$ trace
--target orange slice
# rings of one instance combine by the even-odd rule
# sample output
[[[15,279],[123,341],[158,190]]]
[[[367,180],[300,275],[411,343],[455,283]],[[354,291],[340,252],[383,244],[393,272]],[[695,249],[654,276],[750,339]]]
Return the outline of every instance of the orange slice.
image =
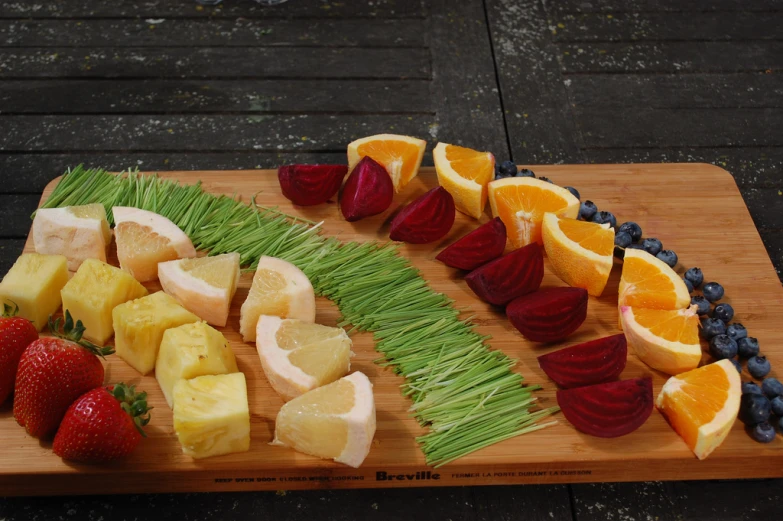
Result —
[[[508,237],[513,247],[518,248],[536,242],[543,245],[541,227],[544,214],[550,212],[560,217],[577,218],[580,203],[578,199],[566,189],[539,179],[526,177],[522,178],[513,177],[493,181],[488,184],[489,200],[494,217],[500,217],[507,229]]]
[[[614,233],[608,224],[600,224],[567,218],[559,218],[555,213],[546,213],[542,223],[542,238],[552,271],[562,280],[571,286],[586,289],[591,296],[600,296],[606,286],[613,264]]]
[[[493,154],[486,152],[482,152],[463,147],[442,143],[438,143],[433,152],[433,158],[439,182],[454,198],[456,209],[474,218],[479,219],[483,213],[487,200],[487,186],[494,176],[494,168],[495,160]]]
[[[670,310],[686,308],[690,303],[690,295],[683,281],[672,268],[652,255],[643,250],[633,249],[626,249],[619,288],[619,306],[625,305],[633,307]]]
[[[420,167],[426,146],[426,141],[409,136],[390,134],[380,134],[359,139],[350,143],[347,148],[348,162],[350,171],[363,157],[368,156],[385,167],[393,181],[395,192],[400,192],[417,174]]]
[[[730,360],[723,360],[670,378],[664,385],[656,401],[656,406],[677,433],[700,460],[707,457],[724,442],[739,412],[741,395],[741,378]]]
[[[695,369],[699,365],[702,353],[698,335],[699,320],[695,305],[687,309],[675,310],[662,310],[621,306],[621,323],[628,343],[643,362],[653,368],[672,375]]]

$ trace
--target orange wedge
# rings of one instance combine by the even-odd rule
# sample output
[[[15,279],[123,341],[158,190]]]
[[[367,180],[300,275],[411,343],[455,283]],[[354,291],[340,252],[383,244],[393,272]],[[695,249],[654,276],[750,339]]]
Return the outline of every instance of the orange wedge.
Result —
[[[626,249],[619,288],[619,306],[625,305],[633,307],[669,310],[681,309],[687,307],[690,303],[690,295],[683,281],[672,268],[652,255],[643,250],[633,249]]]
[[[741,382],[739,374],[729,359],[720,361],[670,378],[664,385],[656,401],[656,406],[677,433],[700,460],[704,459],[723,443],[731,429],[739,412],[741,395]]]
[[[640,359],[651,367],[671,375],[682,373],[698,367],[702,354],[698,333],[699,318],[696,312],[697,306],[694,305],[687,309],[675,310],[662,310],[621,306],[621,323],[628,343]]]
[[[542,238],[552,271],[562,280],[571,286],[586,289],[589,295],[600,296],[606,285],[613,265],[614,231],[606,224],[601,224],[560,217],[553,213],[546,213],[542,222]]]
[[[442,143],[438,143],[433,152],[433,158],[439,182],[453,197],[457,210],[477,219],[483,214],[487,199],[487,186],[494,176],[494,168],[495,160],[493,154],[486,152],[482,152],[463,147]]]
[[[385,167],[393,181],[395,192],[400,192],[417,174],[420,167],[426,146],[426,141],[409,136],[390,134],[380,134],[359,139],[350,143],[347,149],[349,172],[363,157],[368,156]]]
[[[489,200],[494,217],[500,217],[506,227],[509,240],[514,248],[519,248],[535,242],[543,244],[541,227],[544,214],[550,212],[560,217],[576,218],[580,207],[580,201],[566,189],[539,179],[526,177],[522,178],[515,177],[491,181],[488,186]]]

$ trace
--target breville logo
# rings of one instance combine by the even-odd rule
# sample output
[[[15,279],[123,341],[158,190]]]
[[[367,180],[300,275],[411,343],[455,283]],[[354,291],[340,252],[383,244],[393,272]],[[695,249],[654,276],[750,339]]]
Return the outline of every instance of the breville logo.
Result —
[[[376,474],[376,481],[393,481],[397,480],[402,481],[431,480],[439,480],[441,476],[439,473],[433,473],[430,471],[420,471],[413,474],[390,474],[384,471],[378,471]]]

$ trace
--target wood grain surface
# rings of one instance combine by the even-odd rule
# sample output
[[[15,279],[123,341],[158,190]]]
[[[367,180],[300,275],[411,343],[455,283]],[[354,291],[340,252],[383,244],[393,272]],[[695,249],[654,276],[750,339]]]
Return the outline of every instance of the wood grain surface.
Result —
[[[372,362],[378,357],[369,334],[355,334],[352,370],[364,371],[374,384],[379,426],[370,454],[359,470],[270,445],[277,411],[282,403],[263,376],[254,346],[242,342],[238,334],[239,309],[247,293],[251,274],[245,273],[235,299],[227,327],[223,329],[248,380],[252,435],[251,452],[195,461],[182,454],[172,428],[172,417],[153,376],[142,377],[114,355],[107,359],[107,382],[128,381],[149,392],[154,411],[148,437],[128,459],[106,466],[68,464],[52,454],[50,444],[29,438],[13,419],[8,405],[0,411],[0,489],[6,495],[38,495],[145,492],[378,487],[770,477],[783,476],[783,439],[763,446],[751,440],[738,421],[724,445],[705,461],[698,461],[657,412],[637,431],[619,439],[601,439],[580,434],[558,413],[558,425],[486,448],[437,470],[428,468],[414,438],[424,431],[407,415],[408,401],[398,392],[402,379]],[[731,175],[716,167],[703,164],[636,165],[532,166],[535,171],[563,185],[577,186],[583,197],[613,210],[620,220],[636,220],[648,236],[657,236],[680,256],[679,271],[698,264],[708,280],[720,280],[740,320],[758,340],[775,367],[783,365],[783,337],[776,314],[783,303],[783,289]],[[454,298],[458,307],[469,307],[481,332],[492,335],[491,345],[520,360],[517,369],[531,383],[545,386],[537,395],[544,406],[553,405],[556,388],[537,366],[536,357],[555,349],[617,332],[616,295],[621,266],[616,265],[603,297],[590,299],[587,322],[565,342],[554,346],[532,344],[520,336],[498,310],[479,301],[466,286],[460,274],[433,259],[443,246],[477,226],[476,221],[460,214],[449,236],[431,245],[403,245],[401,251],[417,266],[433,288]],[[258,203],[323,223],[324,233],[348,240],[386,240],[389,217],[403,204],[437,183],[432,168],[425,168],[384,215],[351,224],[342,219],[334,202],[311,208],[298,208],[282,197],[273,171],[215,171],[171,172],[160,175],[187,183],[200,180],[209,192],[249,196],[258,192]],[[656,393],[666,378],[630,356],[623,378],[652,374]],[[317,321],[331,326],[339,318],[335,305],[324,299],[318,299]],[[563,285],[555,276],[547,271],[543,286]],[[44,192],[44,199],[54,186],[52,182]],[[159,289],[158,283],[150,283],[149,290]]]

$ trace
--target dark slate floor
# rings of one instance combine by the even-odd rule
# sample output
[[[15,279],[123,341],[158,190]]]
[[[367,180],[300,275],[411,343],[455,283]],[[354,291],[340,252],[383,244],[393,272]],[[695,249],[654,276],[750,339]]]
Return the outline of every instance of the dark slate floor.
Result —
[[[262,8],[248,0],[226,0],[221,8],[200,8],[190,0],[10,0],[0,4],[0,202],[6,210],[0,228],[0,272],[5,272],[21,250],[41,188],[68,166],[80,163],[116,169],[139,166],[143,170],[273,168],[283,162],[343,161],[346,142],[363,135],[389,131],[482,148],[520,163],[569,163],[703,161],[723,166],[734,175],[779,274],[783,261],[783,0],[394,0],[352,1],[292,0],[276,8]],[[352,491],[0,499],[0,520],[63,519],[105,520],[162,519],[174,513],[183,520],[309,519],[593,520],[726,520],[781,519],[781,480]]]

